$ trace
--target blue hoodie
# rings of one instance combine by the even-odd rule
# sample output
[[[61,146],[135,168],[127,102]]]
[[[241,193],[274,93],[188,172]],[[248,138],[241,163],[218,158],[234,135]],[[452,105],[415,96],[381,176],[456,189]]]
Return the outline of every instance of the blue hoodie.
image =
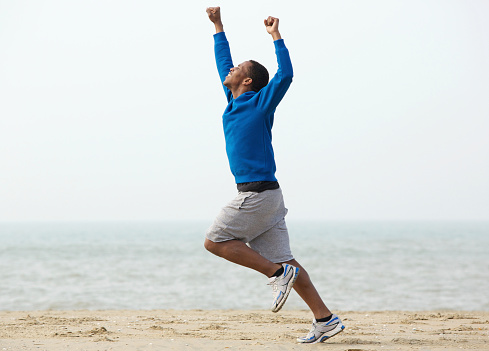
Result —
[[[223,115],[223,126],[226,144],[226,150],[231,170],[237,184],[246,182],[265,181],[276,181],[275,174],[276,168],[272,143],[272,135],[271,131],[273,124],[275,110],[287,91],[292,81],[293,71],[288,51],[282,39],[274,41],[278,65],[277,72],[267,85],[258,92],[249,91],[234,99],[230,90],[223,85],[228,103]],[[224,32],[214,34],[216,62],[221,82],[223,82],[233,66],[229,45]]]

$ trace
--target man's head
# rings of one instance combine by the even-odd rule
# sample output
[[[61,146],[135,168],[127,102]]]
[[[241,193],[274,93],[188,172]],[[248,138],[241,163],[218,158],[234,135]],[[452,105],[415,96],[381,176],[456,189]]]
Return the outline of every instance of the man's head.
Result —
[[[248,76],[252,79],[251,90],[257,92],[267,85],[269,81],[269,74],[267,70],[264,66],[257,62],[253,60],[249,60],[250,64],[248,70]]]
[[[222,84],[232,91],[237,90],[253,91],[257,92],[268,84],[269,76],[267,69],[259,63],[253,60],[249,60],[242,63],[237,66],[232,68]]]

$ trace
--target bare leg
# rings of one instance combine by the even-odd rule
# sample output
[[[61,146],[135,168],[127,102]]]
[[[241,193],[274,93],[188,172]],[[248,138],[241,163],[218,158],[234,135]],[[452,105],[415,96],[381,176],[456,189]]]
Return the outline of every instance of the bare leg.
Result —
[[[255,270],[269,277],[273,275],[282,266],[266,259],[255,251],[250,248],[244,243],[238,240],[231,240],[223,242],[215,243],[206,238],[204,245],[206,249],[212,253],[229,261]],[[283,263],[290,264],[300,269],[298,277],[293,287],[299,295],[306,303],[313,313],[315,318],[318,319],[331,315],[331,311],[327,308],[313,284],[306,270],[294,259]]]
[[[271,277],[277,270],[281,268],[282,265],[271,262],[253,250],[244,243],[238,240],[232,240],[216,243],[206,238],[205,241],[204,246],[207,250],[216,255],[239,265],[253,269],[269,277]]]
[[[313,284],[306,270],[294,259],[283,263],[287,263],[299,268],[300,268],[299,274],[297,279],[293,286],[293,287],[299,295],[306,303],[309,307],[313,313],[316,319],[327,317],[331,315],[331,311],[327,308]]]

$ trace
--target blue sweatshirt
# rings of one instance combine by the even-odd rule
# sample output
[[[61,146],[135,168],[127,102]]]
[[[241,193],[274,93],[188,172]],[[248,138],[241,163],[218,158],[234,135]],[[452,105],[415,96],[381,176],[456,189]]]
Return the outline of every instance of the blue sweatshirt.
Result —
[[[228,102],[222,118],[226,144],[226,150],[232,174],[234,175],[236,183],[241,183],[259,181],[276,181],[275,174],[276,168],[272,143],[272,135],[271,131],[273,124],[275,110],[287,91],[292,81],[293,71],[288,51],[282,39],[274,41],[278,65],[277,72],[267,85],[258,92],[251,91],[244,93],[234,100],[230,90],[223,85]],[[216,62],[221,82],[223,82],[233,66],[229,45],[224,32],[214,34]]]

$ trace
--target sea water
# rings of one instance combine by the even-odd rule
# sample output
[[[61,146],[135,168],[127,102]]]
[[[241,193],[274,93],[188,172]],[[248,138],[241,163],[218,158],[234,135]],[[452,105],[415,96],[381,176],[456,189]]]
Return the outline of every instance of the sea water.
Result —
[[[0,223],[0,310],[137,309],[268,309],[272,295],[265,276],[251,270],[232,264],[205,251],[203,247],[203,234],[210,223],[154,223],[146,222],[74,223]],[[325,222],[290,222],[289,227],[292,249],[296,258],[308,271],[317,289],[330,308],[335,310],[489,310],[489,222],[450,222],[438,223],[404,222]],[[307,309],[305,304],[293,291],[284,309]]]

